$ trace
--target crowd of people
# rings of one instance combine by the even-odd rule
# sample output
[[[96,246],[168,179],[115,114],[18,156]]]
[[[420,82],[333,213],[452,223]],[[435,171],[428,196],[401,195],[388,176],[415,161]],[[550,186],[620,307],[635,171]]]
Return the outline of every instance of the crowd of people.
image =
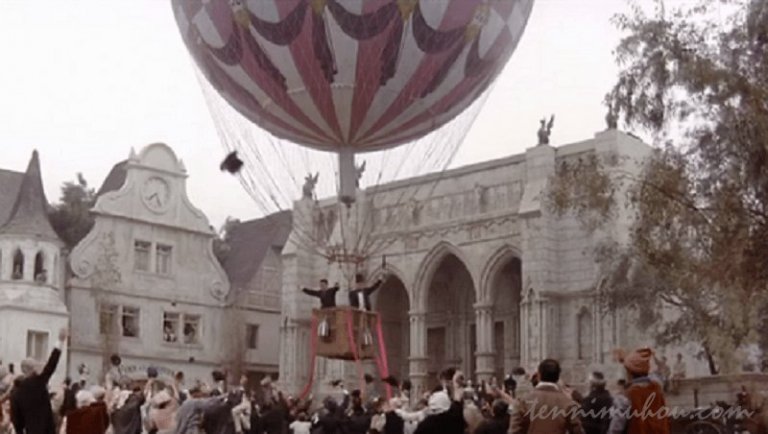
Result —
[[[0,366],[0,434],[388,434],[668,434],[670,429],[664,394],[686,375],[680,355],[671,370],[665,358],[657,359],[649,348],[642,348],[629,353],[617,352],[616,358],[626,369],[627,377],[610,386],[601,372],[593,372],[589,379],[590,391],[584,397],[560,380],[561,369],[557,360],[545,359],[532,374],[519,367],[505,378],[473,383],[461,372],[451,368],[442,371],[437,386],[420,396],[414,393],[410,383],[390,377],[377,380],[366,374],[364,389],[348,391],[340,380],[331,384],[333,391],[320,402],[314,402],[312,398],[298,399],[279,391],[268,376],[255,387],[244,375],[237,381],[225,372],[213,371],[207,384],[199,381],[187,388],[182,371],[171,380],[161,381],[156,369],[148,368],[145,382],[137,383],[121,373],[119,356],[112,355],[111,368],[101,384],[89,384],[85,376],[78,381],[65,380],[61,386],[49,384],[67,338],[67,330],[62,330],[57,344],[44,367],[29,359],[22,362],[20,374]],[[355,288],[350,293],[350,307],[371,311],[370,295],[382,284],[381,279],[368,288],[362,276],[357,275]],[[318,290],[303,289],[306,294],[319,298],[322,309],[334,308],[338,284],[329,289],[327,280],[323,279]],[[651,362],[657,366],[652,373]]]
[[[43,367],[30,360],[23,361],[19,375],[6,371],[0,378],[0,434],[143,434],[452,434],[585,433],[589,434],[648,433],[669,433],[668,418],[657,411],[665,406],[663,386],[649,375],[652,353],[648,348],[619,356],[628,373],[628,381],[617,383],[612,395],[600,372],[591,373],[589,394],[582,396],[560,381],[560,365],[553,359],[544,360],[532,376],[519,367],[503,380],[473,384],[459,370],[447,369],[441,373],[439,386],[421,396],[412,396],[411,383],[390,377],[376,381],[366,375],[366,389],[347,391],[341,381],[333,382],[335,392],[316,404],[312,398],[296,399],[279,391],[268,376],[259,383],[258,393],[243,376],[235,386],[227,374],[215,370],[208,385],[198,382],[187,389],[182,372],[165,382],[158,379],[156,370],[148,369],[146,382],[141,386],[119,375],[119,369],[110,370],[103,384],[92,385],[83,380],[74,382],[67,380],[59,388],[48,384],[56,369],[67,334],[63,329],[58,344]],[[385,399],[384,387],[390,387],[392,398]],[[119,367],[119,356],[112,364]]]

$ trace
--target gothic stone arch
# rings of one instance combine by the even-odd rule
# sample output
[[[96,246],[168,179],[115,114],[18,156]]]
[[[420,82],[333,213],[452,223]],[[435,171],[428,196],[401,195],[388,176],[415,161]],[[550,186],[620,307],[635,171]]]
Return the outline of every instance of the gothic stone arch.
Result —
[[[427,371],[431,386],[436,385],[439,372],[447,366],[457,367],[467,373],[474,373],[476,366],[475,353],[477,349],[476,317],[474,307],[476,296],[474,281],[467,266],[459,257],[452,253],[446,253],[441,255],[435,265],[430,267],[431,273],[427,282],[424,301],[426,320]]]
[[[421,312],[426,311],[427,307],[428,290],[437,269],[442,263],[443,259],[450,255],[455,256],[464,266],[472,279],[472,285],[475,292],[475,300],[478,300],[476,280],[470,262],[464,252],[457,246],[447,241],[442,241],[437,244],[425,255],[417,269],[416,276],[413,287],[413,307]]]
[[[489,351],[488,360],[484,361],[489,371],[491,367],[496,378],[503,378],[504,374],[521,365],[521,344],[522,338],[521,334],[522,316],[521,305],[523,296],[522,273],[522,265],[520,251],[506,244],[496,251],[487,262],[481,277],[480,296],[479,304],[489,306],[490,318],[485,321],[485,330],[478,330],[478,339],[486,341],[485,346]]]
[[[394,271],[384,282],[381,287],[374,295],[374,304],[381,317],[384,339],[387,350],[387,360],[390,374],[399,379],[409,378],[410,337],[409,315],[410,305],[409,295],[404,282]]]

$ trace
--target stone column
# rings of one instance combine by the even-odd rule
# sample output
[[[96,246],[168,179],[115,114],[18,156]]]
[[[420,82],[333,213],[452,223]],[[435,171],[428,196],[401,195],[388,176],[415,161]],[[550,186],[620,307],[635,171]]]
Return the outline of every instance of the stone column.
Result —
[[[549,332],[549,311],[548,313],[549,302],[547,298],[541,297],[537,299],[536,307],[538,316],[539,332],[538,330],[540,344],[536,362],[537,363],[544,359],[551,357],[550,351]]]
[[[312,227],[311,215],[312,202],[307,200],[294,202],[293,228],[282,254],[282,300],[281,313],[284,323],[280,349],[283,362],[279,367],[280,373],[280,385],[287,390],[298,392],[307,384],[309,371],[309,360],[311,312],[315,300],[302,293],[299,289],[316,281],[313,264],[314,260],[313,254],[302,247],[303,233]]]
[[[410,348],[409,367],[410,377],[413,388],[411,395],[412,399],[417,399],[426,391],[427,381],[427,364],[428,360],[427,353],[427,338],[426,313],[422,311],[409,311],[410,337]]]
[[[10,253],[10,249],[6,248],[2,245],[0,245],[0,281],[5,280],[10,280],[11,275],[12,261],[13,263],[12,254]]]
[[[548,319],[547,310],[547,301],[540,298],[540,293],[551,289],[558,271],[556,230],[554,218],[548,211],[545,205],[549,177],[555,173],[555,149],[547,145],[541,145],[526,150],[525,159],[525,179],[522,197],[518,212],[521,219],[522,253],[522,276],[526,293],[527,314],[522,323],[525,328],[523,348],[527,350],[523,361],[527,370],[548,355],[549,343],[547,337]]]
[[[23,280],[31,281],[35,281],[34,270],[36,254],[36,251],[32,249],[27,249],[23,250],[24,258]]]
[[[592,363],[603,363],[604,333],[602,325],[602,318],[600,306],[593,298],[590,304],[590,309],[592,313],[592,322],[593,346]]]
[[[542,360],[552,356],[550,345],[549,334],[552,329],[550,326],[550,316],[548,311],[550,304],[549,300],[533,293],[529,293],[523,301],[521,305],[521,337],[522,341],[521,348],[521,363],[526,369],[534,367]]]
[[[520,322],[519,320],[520,328],[520,341],[519,345],[520,349],[520,365],[524,367],[530,365],[530,339],[528,326],[530,319],[529,307],[530,303],[526,295],[520,303]]]
[[[495,372],[495,357],[496,353],[493,345],[494,341],[493,306],[489,304],[479,303],[474,306],[475,310],[477,339],[476,366],[476,375],[478,381],[489,381]]]

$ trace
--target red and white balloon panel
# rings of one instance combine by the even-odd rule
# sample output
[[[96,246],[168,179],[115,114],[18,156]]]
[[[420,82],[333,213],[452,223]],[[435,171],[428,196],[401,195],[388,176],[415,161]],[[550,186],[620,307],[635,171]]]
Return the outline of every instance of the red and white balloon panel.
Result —
[[[363,152],[385,149],[417,139],[447,123],[470,105],[498,75],[519,42],[532,8],[532,0],[172,0],[176,20],[188,49],[209,81],[225,99],[246,118],[278,137],[320,150]]]

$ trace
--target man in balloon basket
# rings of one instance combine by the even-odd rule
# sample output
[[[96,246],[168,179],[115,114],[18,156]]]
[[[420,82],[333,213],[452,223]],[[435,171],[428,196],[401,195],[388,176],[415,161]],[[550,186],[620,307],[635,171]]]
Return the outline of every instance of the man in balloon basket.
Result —
[[[372,305],[370,298],[373,293],[380,288],[383,283],[383,279],[379,278],[372,286],[366,286],[364,275],[358,272],[355,276],[355,288],[349,292],[349,298],[350,306],[357,309],[361,309],[366,312],[373,312]],[[373,336],[371,330],[371,315],[364,314],[360,316],[362,335],[362,345],[367,347],[373,344]]]
[[[318,336],[325,340],[330,340],[330,326],[328,318],[332,314],[328,310],[336,307],[336,294],[339,289],[338,283],[329,289],[327,279],[321,279],[319,289],[315,290],[307,288],[302,288],[302,292],[308,295],[319,298],[321,305],[321,311],[326,311],[321,317],[318,326]]]

